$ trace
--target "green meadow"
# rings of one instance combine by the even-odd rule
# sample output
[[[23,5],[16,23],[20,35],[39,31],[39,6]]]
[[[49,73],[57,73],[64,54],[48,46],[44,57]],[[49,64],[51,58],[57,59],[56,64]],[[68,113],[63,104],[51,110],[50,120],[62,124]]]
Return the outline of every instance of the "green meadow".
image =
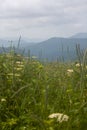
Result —
[[[78,52],[78,60],[74,62],[41,62],[35,57],[24,57],[23,55],[17,54],[13,51],[10,51],[12,52],[0,54],[0,130],[86,130],[87,128],[87,52],[86,50],[83,54],[81,58]]]

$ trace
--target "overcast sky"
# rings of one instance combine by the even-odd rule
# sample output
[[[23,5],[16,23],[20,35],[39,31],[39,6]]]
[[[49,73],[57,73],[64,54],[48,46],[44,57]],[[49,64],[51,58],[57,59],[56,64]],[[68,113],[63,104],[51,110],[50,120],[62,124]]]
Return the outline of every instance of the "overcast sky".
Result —
[[[0,0],[0,38],[5,37],[19,37],[20,35],[23,37],[27,37],[30,39],[45,39],[47,38],[56,36],[67,37],[79,32],[87,32],[87,0]]]

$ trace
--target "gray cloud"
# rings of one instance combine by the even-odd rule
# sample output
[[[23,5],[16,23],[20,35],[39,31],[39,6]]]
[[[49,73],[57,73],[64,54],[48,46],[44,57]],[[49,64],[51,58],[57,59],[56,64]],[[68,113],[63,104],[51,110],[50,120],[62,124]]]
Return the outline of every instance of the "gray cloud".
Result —
[[[13,0],[15,1],[9,0],[0,0],[0,34],[2,37],[5,36],[16,36],[20,33],[24,34],[22,35],[31,36],[32,38],[37,37],[37,38],[41,37],[44,38],[46,37],[62,35],[63,36],[71,35],[72,34],[81,31],[79,32],[87,31],[87,0],[72,0],[74,1],[66,0],[46,0],[48,1],[40,0]]]

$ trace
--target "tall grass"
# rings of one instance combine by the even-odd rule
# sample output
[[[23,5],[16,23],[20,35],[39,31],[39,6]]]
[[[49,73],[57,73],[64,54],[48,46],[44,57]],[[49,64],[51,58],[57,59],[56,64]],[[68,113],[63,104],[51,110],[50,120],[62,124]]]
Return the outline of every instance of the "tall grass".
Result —
[[[86,130],[87,128],[87,60],[87,51],[86,51],[82,54],[78,46],[77,47],[78,61],[75,63],[64,63],[58,62],[46,63],[42,63],[39,61],[34,57],[29,57],[27,58],[19,54],[16,54],[14,50],[8,53],[1,54],[0,57],[0,129],[3,130],[82,130],[82,129]]]

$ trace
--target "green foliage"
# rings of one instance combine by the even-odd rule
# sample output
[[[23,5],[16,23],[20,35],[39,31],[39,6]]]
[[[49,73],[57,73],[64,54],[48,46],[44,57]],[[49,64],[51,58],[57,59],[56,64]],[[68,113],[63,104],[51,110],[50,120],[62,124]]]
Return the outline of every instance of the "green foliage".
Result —
[[[3,130],[58,130],[80,130],[84,129],[85,130],[87,127],[87,73],[87,66],[85,61],[86,59],[86,52],[83,58],[83,62],[81,63],[69,63],[60,63],[56,62],[43,64],[34,58],[35,57],[29,58],[24,57],[21,55],[15,54],[13,50],[9,53],[0,55],[0,129]],[[62,117],[60,118],[59,114],[64,115],[65,115],[69,117],[67,120]],[[50,116],[49,115],[54,113],[55,116],[57,112],[57,116],[56,116],[49,118]]]

